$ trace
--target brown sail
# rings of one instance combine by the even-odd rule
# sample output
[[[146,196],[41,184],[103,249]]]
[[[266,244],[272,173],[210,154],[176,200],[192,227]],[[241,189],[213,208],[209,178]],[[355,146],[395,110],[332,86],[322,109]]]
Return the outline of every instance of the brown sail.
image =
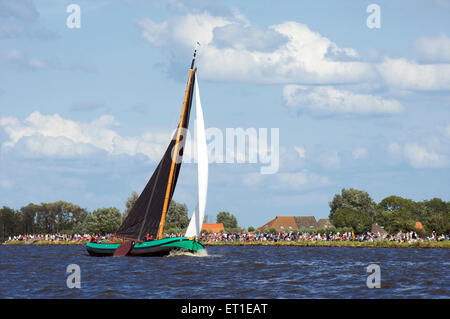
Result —
[[[146,186],[138,198],[135,204],[126,217],[117,231],[116,236],[143,242],[145,235],[148,234],[154,238],[161,239],[168,206],[173,195],[177,181],[181,165],[183,153],[183,148],[185,140],[183,134],[188,129],[195,79],[195,71],[194,66],[195,58],[195,54],[192,62],[180,119],[176,132],[161,160]]]

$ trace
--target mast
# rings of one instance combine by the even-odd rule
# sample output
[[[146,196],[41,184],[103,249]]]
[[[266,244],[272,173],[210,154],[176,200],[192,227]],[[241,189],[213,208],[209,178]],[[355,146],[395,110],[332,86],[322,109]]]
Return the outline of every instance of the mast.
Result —
[[[190,113],[192,103],[195,79],[196,67],[194,69],[196,53],[195,49],[186,89],[180,121],[177,127],[176,132],[169,144],[162,158],[147,184],[142,192],[116,232],[116,236],[126,239],[138,241],[143,241],[146,234],[154,238],[161,239],[163,232],[167,211],[176,185],[181,166],[183,153],[183,147],[186,137],[183,132],[188,129]]]
[[[172,157],[172,161],[166,190],[165,195],[164,202],[161,219],[156,239],[162,239],[165,222],[169,204],[171,198],[174,190],[173,184],[174,178],[175,168],[178,158],[180,141],[182,137],[182,130],[184,125],[185,115],[188,104],[192,102],[192,90],[190,89],[193,85],[195,80],[195,76],[196,68],[194,69],[196,55],[197,51],[197,46],[194,51],[193,58],[191,63],[191,67],[189,71],[189,77],[186,89],[185,94],[182,111],[179,124],[177,131],[177,134]]]

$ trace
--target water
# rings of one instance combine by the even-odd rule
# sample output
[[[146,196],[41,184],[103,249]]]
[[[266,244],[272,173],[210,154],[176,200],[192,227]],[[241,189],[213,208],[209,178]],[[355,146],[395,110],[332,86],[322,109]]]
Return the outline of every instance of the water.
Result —
[[[243,246],[208,246],[206,254],[178,254],[166,257],[90,257],[83,246],[0,246],[0,298],[214,298],[450,298],[450,251],[446,249],[416,249],[309,247]],[[69,264],[78,264],[81,269],[81,288],[68,289],[66,282],[67,277],[66,268]],[[381,288],[369,289],[365,283],[370,274],[366,272],[368,264],[378,264],[381,269]]]

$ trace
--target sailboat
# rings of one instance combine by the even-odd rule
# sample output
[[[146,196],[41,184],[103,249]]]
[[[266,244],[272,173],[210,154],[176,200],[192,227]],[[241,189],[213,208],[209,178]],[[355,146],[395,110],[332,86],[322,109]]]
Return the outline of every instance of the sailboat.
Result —
[[[142,192],[116,232],[115,237],[123,241],[111,241],[91,242],[86,245],[88,253],[95,256],[155,255],[157,256],[169,254],[172,250],[178,250],[194,252],[205,248],[199,240],[205,212],[208,175],[208,160],[204,122],[196,73],[195,61],[197,49],[195,49],[191,65],[180,119],[179,123],[170,143],[159,164]],[[194,91],[195,87],[196,113],[196,148],[198,175],[198,201],[184,237],[163,238],[164,227],[169,205],[174,192],[181,166],[186,134],[188,127]]]

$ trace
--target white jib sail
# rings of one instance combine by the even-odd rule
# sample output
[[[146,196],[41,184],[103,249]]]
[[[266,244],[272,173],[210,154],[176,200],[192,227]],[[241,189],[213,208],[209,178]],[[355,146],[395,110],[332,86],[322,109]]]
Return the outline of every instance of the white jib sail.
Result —
[[[196,146],[197,152],[198,174],[198,201],[186,232],[185,237],[200,237],[205,213],[208,181],[208,155],[205,130],[203,115],[198,85],[198,80],[195,81],[196,101]]]

